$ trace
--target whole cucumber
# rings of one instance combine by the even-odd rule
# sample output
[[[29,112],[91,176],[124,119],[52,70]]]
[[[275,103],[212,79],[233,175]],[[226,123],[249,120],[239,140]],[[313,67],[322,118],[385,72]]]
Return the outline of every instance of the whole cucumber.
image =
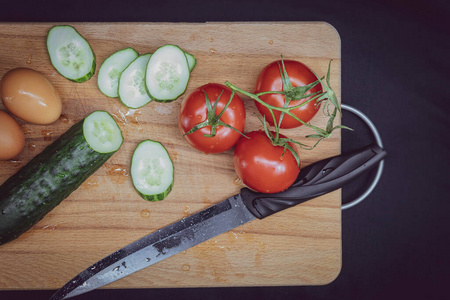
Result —
[[[96,111],[74,125],[17,172],[3,183],[0,187],[0,245],[15,239],[28,230],[79,187],[83,182],[107,161],[121,146],[123,139],[120,129],[109,113],[102,111]]]

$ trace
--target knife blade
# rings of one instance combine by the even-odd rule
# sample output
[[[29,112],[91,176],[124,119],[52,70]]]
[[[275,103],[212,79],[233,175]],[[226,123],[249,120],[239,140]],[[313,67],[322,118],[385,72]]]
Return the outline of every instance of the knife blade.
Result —
[[[376,145],[371,145],[351,153],[340,155],[319,161],[302,169],[293,185],[283,192],[272,194],[259,193],[244,187],[240,193],[204,210],[182,219],[150,234],[128,245],[95,263],[76,276],[55,293],[51,298],[52,300],[69,298],[80,295],[106,285],[172,256],[178,253],[256,219],[262,219],[275,213],[338,189],[372,168],[386,156],[386,151]]]

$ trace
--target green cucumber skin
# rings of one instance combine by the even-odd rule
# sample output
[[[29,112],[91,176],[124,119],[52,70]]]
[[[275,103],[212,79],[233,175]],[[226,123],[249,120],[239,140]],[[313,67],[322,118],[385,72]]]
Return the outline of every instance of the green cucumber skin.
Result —
[[[161,201],[165,199],[169,194],[172,190],[174,185],[174,179],[173,179],[170,185],[164,192],[158,194],[148,195],[143,193],[138,190],[134,184],[133,185],[137,193],[145,200],[153,202]],[[141,144],[142,144],[149,141],[147,140],[143,140],[145,141],[141,141],[135,149],[135,152]],[[156,141],[151,141],[161,144],[161,145],[168,155],[169,155],[169,154],[167,150],[161,143]],[[175,169],[173,163],[172,164],[172,173],[174,177],[175,175]],[[133,166],[133,159],[130,168],[130,170],[132,170]],[[131,177],[133,177],[132,173],[130,172],[131,173]],[[170,160],[170,155],[169,157]]]
[[[185,52],[186,57],[188,61],[188,64],[190,72],[192,73],[192,72],[197,64],[197,60],[194,55],[191,54],[187,52]],[[191,66],[189,63],[189,57],[188,59],[189,55],[193,60],[193,64]]]
[[[58,69],[54,69],[62,76],[68,80],[73,81],[71,82],[81,83],[85,82],[91,79],[95,73],[96,65],[96,57],[95,53],[92,48],[92,47],[88,41],[72,26],[68,25],[56,25],[49,29],[49,30],[47,34],[46,42],[48,46],[48,42],[49,32],[56,27],[69,27],[74,29],[76,33],[77,33],[86,41],[89,46],[93,56],[93,62],[90,71],[82,77],[75,79],[69,78],[61,74]],[[54,64],[52,60],[50,55],[49,54],[52,65],[53,66],[55,65]]]
[[[92,78],[95,73],[96,65],[96,59],[94,54],[94,58],[92,66],[90,72],[83,76],[83,77],[76,79],[72,79],[65,77],[67,79],[74,82],[78,83],[82,83],[87,81]]]
[[[137,189],[135,187],[135,189],[140,196],[145,200],[153,202],[161,201],[165,199],[171,191],[174,185],[173,181],[172,183],[165,192],[159,194],[151,195],[146,195],[142,193]]]
[[[99,153],[91,149],[83,135],[83,119],[74,125],[67,131],[24,166],[14,175],[7,180],[0,188],[0,245],[15,239],[28,230],[80,186],[83,182],[106,162],[115,152],[107,153]]]

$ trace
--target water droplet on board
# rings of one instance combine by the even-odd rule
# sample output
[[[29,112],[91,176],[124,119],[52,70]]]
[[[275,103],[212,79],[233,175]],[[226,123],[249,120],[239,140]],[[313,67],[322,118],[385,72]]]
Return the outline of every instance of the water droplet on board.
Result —
[[[82,186],[84,187],[82,188],[90,189],[94,188],[98,186],[98,182],[96,177],[94,176],[89,177],[85,182],[84,182]]]
[[[209,39],[210,42],[213,42],[214,40],[211,36]]]
[[[140,125],[140,123],[138,119],[138,117],[142,114],[141,110],[137,109],[130,109],[126,112],[125,116],[132,122],[136,123]]]
[[[21,162],[20,160],[9,160],[10,164],[11,163],[13,167],[17,167],[20,166]]]
[[[269,43],[268,41],[269,45],[273,45],[274,41],[273,43],[273,40],[269,40]]]
[[[233,181],[234,184],[237,185],[241,185],[242,184],[242,180],[238,175]]]
[[[31,64],[32,60],[32,54],[30,54],[27,59],[26,62],[27,64]]]
[[[41,134],[44,138],[44,141],[49,141],[53,138],[52,137],[53,132],[52,131],[47,129],[43,129],[41,132]]]
[[[238,236],[236,232],[232,230],[231,230],[228,232],[229,236],[230,239],[234,239],[237,240],[238,238]]]
[[[146,209],[143,209],[140,214],[141,214],[141,217],[144,218],[149,218],[150,216],[150,211]]]
[[[188,216],[192,215],[192,211],[189,205],[185,205],[185,208],[183,212],[184,213],[184,217],[188,217]]]
[[[29,143],[27,147],[30,151],[34,151],[36,148],[36,144],[33,143]]]
[[[119,114],[119,115],[115,113],[111,112],[110,114],[114,117],[115,121],[120,123],[121,125],[125,125],[127,122],[125,118],[125,120],[121,117],[123,114],[124,113]]]
[[[125,166],[117,164],[105,164],[106,170],[107,175],[111,176],[113,181],[120,184],[124,183],[127,179],[129,175],[129,174]]]
[[[69,122],[69,118],[65,115],[61,115],[59,119],[62,123],[67,123]]]
[[[183,270],[181,271],[189,271],[190,269],[190,265],[186,264],[184,264],[181,269]]]
[[[217,50],[213,48],[210,48],[209,51],[213,54],[215,54]]]
[[[62,221],[54,225],[47,225],[41,228],[44,230],[48,230],[53,231],[62,224],[65,222]]]
[[[23,131],[25,135],[31,134],[32,132],[31,128],[23,128]]]

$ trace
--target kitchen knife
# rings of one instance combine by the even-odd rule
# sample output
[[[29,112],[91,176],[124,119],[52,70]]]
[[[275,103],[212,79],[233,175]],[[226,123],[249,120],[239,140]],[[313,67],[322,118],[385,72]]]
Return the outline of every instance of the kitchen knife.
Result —
[[[258,193],[247,188],[243,188],[240,193],[204,210],[176,222],[152,233],[128,245],[97,262],[86,269],[72,279],[52,296],[52,300],[70,298],[104,286],[169,257],[246,223],[257,219],[262,219],[280,211],[335,190],[372,168],[386,156],[386,151],[374,144],[357,151],[322,160],[312,164],[302,169],[293,185],[283,192],[272,194]]]

